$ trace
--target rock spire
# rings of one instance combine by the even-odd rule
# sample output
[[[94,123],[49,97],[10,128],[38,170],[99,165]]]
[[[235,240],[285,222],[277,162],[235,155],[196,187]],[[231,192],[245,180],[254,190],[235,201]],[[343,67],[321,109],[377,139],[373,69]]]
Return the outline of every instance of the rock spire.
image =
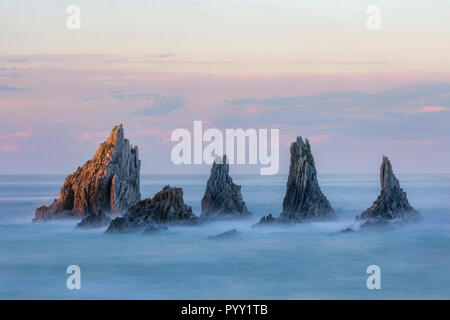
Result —
[[[131,146],[128,140],[124,138],[124,132],[122,124],[114,127],[108,139],[99,146],[93,158],[80,167],[72,174],[66,177],[65,181],[60,191],[60,198],[54,200],[50,206],[43,206],[37,209],[35,215],[35,220],[43,220],[66,217],[83,217],[102,210],[106,212],[123,212],[140,200],[140,163],[137,146]]]
[[[218,158],[213,164],[207,184],[205,192],[201,202],[202,213],[202,217],[213,216],[244,216],[252,214],[248,210],[241,194],[241,186],[234,184],[229,172],[229,165],[225,154],[222,158]]]
[[[380,175],[381,193],[371,207],[366,210],[359,216],[356,218],[369,220],[369,222],[375,220],[390,220],[399,219],[408,220],[416,217],[420,214],[409,204],[406,194],[400,186],[399,180],[395,176],[389,159],[384,155],[382,158],[382,163],[380,169]]]

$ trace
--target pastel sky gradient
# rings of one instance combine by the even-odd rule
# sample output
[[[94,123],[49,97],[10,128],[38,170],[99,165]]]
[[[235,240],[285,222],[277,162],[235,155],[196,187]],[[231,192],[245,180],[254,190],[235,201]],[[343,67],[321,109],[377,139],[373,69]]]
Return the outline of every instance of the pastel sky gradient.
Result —
[[[115,124],[122,123],[131,142],[139,146],[143,173],[208,173],[208,166],[173,166],[170,161],[170,132],[178,127],[192,130],[193,120],[203,120],[206,127],[227,128],[279,128],[281,136],[280,172],[285,173],[288,167],[289,145],[297,135],[310,138],[318,167],[321,173],[377,173],[382,153],[390,157],[395,170],[402,173],[450,173],[450,1],[314,1],[186,0],[146,1],[131,0],[89,1],[30,1],[16,0],[0,2],[0,174],[22,174],[70,173],[90,157]],[[366,8],[373,3],[381,8],[381,30],[366,29]],[[71,3],[81,7],[81,30],[68,30],[66,9]],[[259,173],[259,166],[235,166],[232,171],[242,173]]]

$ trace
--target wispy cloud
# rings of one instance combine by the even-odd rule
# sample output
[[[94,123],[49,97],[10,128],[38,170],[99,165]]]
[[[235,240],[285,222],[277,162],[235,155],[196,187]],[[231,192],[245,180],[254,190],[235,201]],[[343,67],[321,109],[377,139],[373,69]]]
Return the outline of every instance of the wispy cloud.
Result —
[[[421,140],[408,139],[404,140],[389,140],[388,143],[389,145],[400,146],[426,146],[435,144],[435,142],[431,140]]]
[[[146,116],[153,115],[160,115],[169,113],[173,111],[181,108],[185,105],[185,101],[181,97],[177,96],[168,97],[160,96],[155,99],[150,107],[141,108],[133,113]]]
[[[32,133],[31,131],[19,131],[21,132],[17,132],[9,134],[0,135],[0,139],[13,138],[27,138],[31,137]]]
[[[19,150],[19,148],[18,144],[15,144],[7,143],[3,145],[1,150],[5,152],[15,152]]]
[[[309,141],[313,142],[311,143],[319,144],[324,141],[329,139],[330,137],[330,135],[328,134],[319,134],[309,137]]]
[[[147,57],[156,58],[164,58],[173,57],[174,55],[175,54],[167,53],[165,54],[153,54],[147,55]]]
[[[421,113],[436,112],[446,111],[450,109],[449,107],[437,106],[423,106],[425,107],[421,107],[417,113]]]
[[[80,144],[81,143],[92,142],[99,143],[103,141],[108,135],[109,132],[107,131],[100,131],[98,132],[86,132],[82,134],[76,136],[76,137]]]
[[[20,132],[15,132],[13,133],[0,135],[0,140],[7,140],[7,142],[4,142],[1,148],[1,151],[6,152],[15,152],[19,151],[19,144],[17,143],[18,139],[26,139],[32,136],[32,132],[30,131],[18,131]]]
[[[414,104],[423,103],[423,101],[439,101],[443,103],[438,105],[440,109],[444,105],[449,103],[448,98],[450,94],[450,83],[444,82],[437,82],[435,83],[419,83],[407,85],[376,93],[368,93],[360,91],[349,91],[324,93],[308,96],[279,96],[264,98],[259,98],[249,97],[226,100],[227,104],[231,106],[248,105],[273,106],[280,107],[305,106],[328,106],[328,108],[333,108],[341,106],[347,107],[360,106],[374,107],[376,109],[392,110],[392,107],[400,106],[398,104]],[[428,105],[424,110],[432,110]]]
[[[0,85],[0,91],[25,91],[30,89],[25,88],[15,87],[3,85]]]
[[[150,130],[146,129],[145,130],[141,130],[137,133],[140,135],[147,136],[153,136],[157,138],[163,142],[164,143],[166,143],[170,141],[171,132],[173,131],[167,130],[154,129]]]
[[[119,91],[113,91],[114,97],[122,101],[135,101],[133,102],[140,101],[148,101],[155,98],[159,96],[158,94],[152,93],[123,93]]]
[[[227,105],[231,108],[253,108],[258,107],[265,108],[257,120],[265,122],[272,122],[278,119],[286,123],[297,122],[314,122],[320,125],[331,119],[370,119],[374,121],[389,121],[404,118],[406,113],[412,116],[421,113],[432,113],[450,110],[450,83],[439,83],[423,83],[407,85],[400,87],[375,93],[368,93],[360,91],[348,91],[333,93],[324,93],[307,96],[279,96],[264,98],[256,98],[252,97],[227,100]]]
[[[19,63],[28,61],[28,59],[24,58],[9,58],[11,59],[7,59],[6,62],[9,63]]]

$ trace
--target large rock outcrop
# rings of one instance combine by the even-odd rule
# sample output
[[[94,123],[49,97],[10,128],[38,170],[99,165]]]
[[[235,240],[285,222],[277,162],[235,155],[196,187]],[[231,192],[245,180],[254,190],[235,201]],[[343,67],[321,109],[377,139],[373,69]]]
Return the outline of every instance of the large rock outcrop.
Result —
[[[387,157],[383,156],[380,172],[381,193],[371,207],[366,210],[359,216],[356,218],[368,220],[365,225],[370,225],[374,224],[381,225],[386,224],[386,221],[398,219],[407,220],[418,217],[419,213],[410,205],[405,192],[401,188],[398,180],[394,175],[390,161]]]
[[[131,146],[128,140],[124,138],[124,133],[122,125],[117,125],[112,131],[107,141],[101,144],[92,159],[88,161],[74,173],[67,177],[60,191],[60,198],[55,200],[49,207],[43,206],[37,209],[34,220],[44,220],[65,217],[83,217],[97,212],[101,210],[108,212],[123,212],[140,200],[140,163],[137,146]]]
[[[213,164],[204,195],[201,202],[202,213],[202,217],[235,216],[246,216],[251,214],[248,210],[241,194],[241,186],[234,184],[229,172],[229,165],[225,154],[222,158],[218,158]]]
[[[304,220],[313,219],[319,220],[326,219],[330,219],[336,217],[335,213],[329,202],[325,196],[321,191],[317,178],[317,174],[313,157],[311,151],[310,143],[306,138],[304,143],[302,137],[297,137],[297,140],[291,144],[290,151],[290,165],[286,191],[283,203],[283,211],[277,219],[270,214],[262,217],[260,221],[256,226],[260,226],[275,223],[282,223],[299,222]]]
[[[315,219],[323,219],[335,217],[335,213],[329,202],[325,196],[321,191],[317,178],[317,174],[313,157],[311,151],[310,143],[306,138],[304,143],[301,137],[297,137],[297,140],[291,144],[290,151],[291,156],[289,172],[285,196],[283,202],[283,211],[281,214],[281,218],[292,220]]]
[[[162,190],[155,194],[153,198],[149,198],[138,202],[133,206],[122,216],[114,219],[109,226],[106,232],[108,233],[133,231],[143,229],[154,229],[154,225],[169,223],[190,223],[194,222],[198,219],[193,213],[191,207],[185,204],[183,200],[183,189],[174,187],[167,185]]]

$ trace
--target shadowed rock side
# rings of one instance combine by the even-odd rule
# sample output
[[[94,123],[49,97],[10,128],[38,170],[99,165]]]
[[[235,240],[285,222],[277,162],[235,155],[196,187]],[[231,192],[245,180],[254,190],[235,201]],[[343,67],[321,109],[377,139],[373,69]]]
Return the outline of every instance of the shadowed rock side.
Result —
[[[363,226],[374,225],[385,225],[387,221],[396,219],[407,220],[418,217],[419,213],[409,204],[406,194],[400,187],[399,181],[394,175],[390,161],[387,157],[383,156],[380,171],[381,192],[377,199],[370,208],[366,210],[359,216],[356,217],[359,219],[364,219],[368,221]]]
[[[259,225],[281,222],[285,223],[290,222],[300,221],[308,219],[329,219],[335,217],[335,213],[329,202],[325,196],[321,191],[317,178],[317,174],[309,142],[306,138],[304,143],[301,137],[297,137],[297,140],[291,144],[290,151],[290,165],[286,191],[283,203],[283,211],[279,218],[275,218],[271,215],[265,216],[261,219]]]
[[[140,182],[139,178],[140,168],[140,163],[137,146],[131,146],[128,140],[124,138],[124,133],[122,125],[117,125],[112,131],[107,141],[101,144],[92,159],[88,161],[74,173],[67,177],[60,191],[60,198],[55,200],[49,207],[43,206],[37,209],[34,220],[46,220],[54,218],[71,217],[83,217],[101,210],[109,212],[118,212],[125,211],[131,206],[140,200]]]
[[[183,200],[183,192],[182,188],[171,187],[167,185],[152,198],[143,200],[138,202],[127,211],[124,215],[113,220],[109,226],[106,232],[110,233],[117,232],[125,232],[147,228],[154,229],[152,226],[163,223],[176,222],[194,222],[198,219],[193,213],[191,207],[185,204]]]
[[[330,218],[335,217],[334,211],[327,199],[321,191],[317,178],[317,174],[313,157],[311,152],[311,148],[307,138],[304,143],[301,137],[297,137],[297,141],[292,144],[290,150],[291,155],[289,173],[286,192],[283,203],[283,210],[281,217],[289,220],[318,219]]]
[[[100,211],[95,214],[91,214],[82,219],[82,221],[76,225],[76,228],[98,228],[106,226],[110,224],[111,220],[111,218],[107,216],[104,212],[100,210]]]
[[[202,212],[202,217],[235,216],[246,216],[252,214],[248,210],[241,194],[241,186],[234,184],[232,179],[229,174],[229,166],[225,154],[222,159],[222,163],[218,163],[214,162],[211,171],[207,184],[205,192],[201,202]]]

